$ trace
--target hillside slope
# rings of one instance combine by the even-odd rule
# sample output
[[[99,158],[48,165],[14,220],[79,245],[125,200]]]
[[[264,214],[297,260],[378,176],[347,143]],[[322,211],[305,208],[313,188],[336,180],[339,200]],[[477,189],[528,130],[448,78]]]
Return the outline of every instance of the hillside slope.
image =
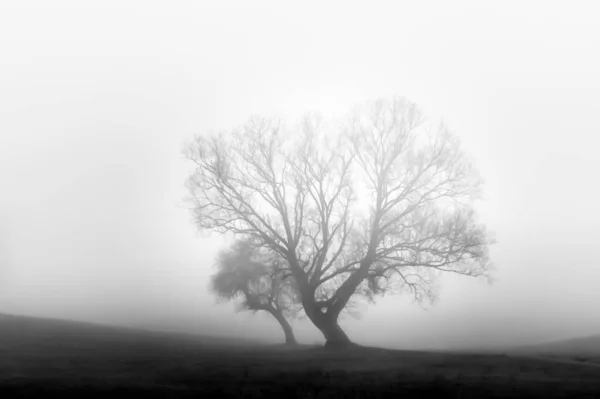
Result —
[[[512,356],[391,350],[358,346],[344,351],[333,351],[320,347],[290,349],[275,345],[228,345],[222,339],[140,331],[82,323],[11,316],[1,316],[0,321],[0,397],[113,397],[117,395],[155,397],[279,398],[284,397],[369,398],[418,398],[430,396],[472,398],[495,397],[546,398],[555,397],[597,397],[600,392],[600,367],[542,359]]]
[[[558,356],[581,357],[600,357],[600,335],[584,337],[579,338],[542,343],[541,344],[515,347],[510,350],[511,353],[534,354]]]
[[[38,345],[50,345],[55,348],[62,347],[93,347],[97,345],[113,344],[117,345],[133,345],[167,343],[184,343],[207,346],[264,345],[264,342],[248,339],[235,339],[223,337],[155,331],[77,321],[6,314],[0,314],[0,347],[5,347],[22,344],[29,342]]]

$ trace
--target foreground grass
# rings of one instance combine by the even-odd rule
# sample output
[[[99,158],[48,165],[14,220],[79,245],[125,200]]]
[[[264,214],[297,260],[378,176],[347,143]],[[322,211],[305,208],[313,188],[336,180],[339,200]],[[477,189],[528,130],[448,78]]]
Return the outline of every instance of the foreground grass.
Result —
[[[335,398],[420,397],[426,396],[472,398],[497,397],[600,397],[600,367],[583,363],[497,355],[449,354],[428,352],[402,351],[358,347],[344,352],[333,352],[322,348],[301,346],[294,349],[277,346],[244,345],[228,346],[223,343],[181,336],[139,333],[122,330],[64,324],[54,324],[32,320],[14,319],[0,322],[0,398],[55,396],[62,397],[106,397],[118,394],[149,397],[266,397]]]

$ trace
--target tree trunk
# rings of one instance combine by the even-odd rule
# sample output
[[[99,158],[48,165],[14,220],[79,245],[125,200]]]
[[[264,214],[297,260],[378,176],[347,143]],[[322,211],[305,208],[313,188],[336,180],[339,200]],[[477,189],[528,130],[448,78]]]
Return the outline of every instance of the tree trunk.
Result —
[[[334,349],[343,349],[348,347],[352,345],[351,341],[347,335],[340,326],[338,322],[337,317],[325,316],[322,323],[317,326],[321,331],[325,337],[326,341],[325,346],[326,347]]]
[[[281,313],[274,309],[271,313],[279,323],[284,331],[285,337],[285,341],[287,345],[296,345],[297,343],[294,333],[290,324]]]
[[[306,274],[303,273],[294,254],[292,253],[292,258],[288,258],[294,275],[298,283],[305,313],[312,322],[322,333],[326,340],[325,346],[329,348],[346,348],[354,345],[338,323],[338,316],[347,303],[350,297],[365,276],[367,268],[365,261],[361,262],[361,273],[354,272],[343,284],[336,293],[338,300],[334,309],[330,306],[327,313],[323,313],[315,300],[315,286],[311,286]]]
[[[338,322],[338,314],[332,314],[322,313],[314,307],[311,308],[305,307],[306,314],[313,323],[323,334],[326,340],[325,346],[329,348],[347,348],[353,344],[347,335],[340,326]]]

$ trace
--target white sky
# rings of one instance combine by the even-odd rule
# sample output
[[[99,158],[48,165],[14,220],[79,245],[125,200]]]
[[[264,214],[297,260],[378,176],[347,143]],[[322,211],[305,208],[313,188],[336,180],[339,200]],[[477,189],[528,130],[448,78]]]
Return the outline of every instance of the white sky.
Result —
[[[407,297],[391,297],[365,309],[362,319],[343,321],[352,339],[362,343],[401,347],[524,342],[599,333],[600,269],[595,250],[600,222],[596,173],[600,168],[597,154],[600,130],[600,32],[596,2],[471,1],[317,2],[242,2],[141,1],[12,1],[0,2],[0,311],[152,326],[200,332],[282,339],[280,328],[266,316],[234,313],[231,306],[217,305],[206,289],[214,257],[222,242],[219,237],[206,238],[198,234],[182,204],[188,168],[180,153],[183,142],[197,133],[233,127],[254,114],[296,116],[311,109],[335,116],[357,102],[398,94],[417,102],[430,117],[441,117],[460,135],[488,182],[481,214],[499,240],[491,252],[498,267],[493,287],[472,279],[445,278],[439,303],[424,312]],[[295,322],[298,338],[309,343],[322,337],[308,322]]]

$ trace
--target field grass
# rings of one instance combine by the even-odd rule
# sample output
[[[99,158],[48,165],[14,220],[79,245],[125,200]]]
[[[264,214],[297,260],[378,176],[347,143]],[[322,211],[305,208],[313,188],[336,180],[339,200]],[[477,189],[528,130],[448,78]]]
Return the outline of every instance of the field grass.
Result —
[[[519,397],[557,397],[600,398],[600,367],[592,361],[567,361],[560,359],[483,354],[467,354],[388,350],[376,348],[357,347],[344,351],[334,351],[312,346],[300,346],[292,349],[279,345],[263,345],[241,342],[230,345],[228,341],[215,338],[153,333],[65,322],[5,316],[0,318],[0,398],[37,397],[75,397],[90,398],[115,396],[157,398],[201,397],[206,398],[285,398],[289,397],[310,398],[450,397],[454,398]]]

